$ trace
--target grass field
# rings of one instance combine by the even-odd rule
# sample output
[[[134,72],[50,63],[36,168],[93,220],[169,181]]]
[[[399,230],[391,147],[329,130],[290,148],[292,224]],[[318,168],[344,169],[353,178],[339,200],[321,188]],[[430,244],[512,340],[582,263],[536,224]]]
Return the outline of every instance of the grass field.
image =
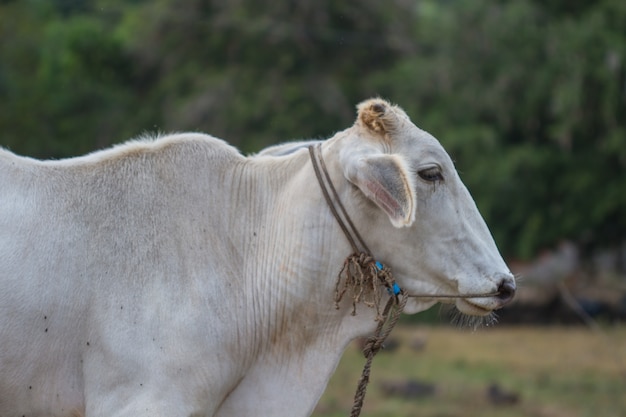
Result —
[[[371,379],[362,413],[362,417],[474,417],[626,417],[626,326],[605,328],[600,333],[584,327],[495,327],[472,331],[443,326],[439,327],[405,326],[395,328],[391,336],[399,342],[398,348],[392,352],[382,351],[374,360]],[[356,344],[349,347],[313,415],[317,417],[349,416],[354,393],[364,360]],[[404,382],[410,379],[434,385],[434,394],[416,398],[408,398],[385,395],[382,388],[384,384]],[[496,404],[487,393],[491,384],[497,384],[499,389],[519,397],[515,404]],[[423,345],[419,350],[411,345]]]

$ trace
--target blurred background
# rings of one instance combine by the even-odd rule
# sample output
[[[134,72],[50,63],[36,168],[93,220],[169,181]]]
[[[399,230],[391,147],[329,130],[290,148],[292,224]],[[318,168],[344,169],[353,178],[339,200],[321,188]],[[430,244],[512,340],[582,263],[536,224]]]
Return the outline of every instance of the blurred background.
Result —
[[[510,266],[520,277],[520,292],[514,304],[500,313],[500,322],[528,329],[537,325],[581,325],[591,333],[576,345],[611,334],[619,339],[626,313],[626,2],[622,0],[365,0],[353,1],[319,0],[0,0],[0,146],[37,158],[64,158],[100,149],[147,132],[202,131],[227,140],[246,153],[289,139],[324,138],[353,124],[356,103],[371,96],[381,96],[403,107],[417,125],[435,135],[450,153]],[[410,326],[447,322],[436,309],[406,321]],[[524,409],[522,415],[583,415],[577,405],[562,414]],[[622,377],[609,385],[625,393],[624,366],[613,363]],[[601,415],[626,415],[624,402]],[[625,352],[624,344],[602,344]],[[458,415],[435,410],[432,415]]]

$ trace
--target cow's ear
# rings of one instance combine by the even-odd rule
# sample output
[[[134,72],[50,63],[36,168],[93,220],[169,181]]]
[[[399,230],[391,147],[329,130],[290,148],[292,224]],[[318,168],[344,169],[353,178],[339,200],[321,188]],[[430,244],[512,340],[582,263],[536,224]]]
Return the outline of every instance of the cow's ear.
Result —
[[[392,224],[398,228],[412,225],[416,215],[416,204],[415,185],[400,157],[393,155],[374,155],[348,158],[343,164],[344,174],[349,181],[355,185],[372,201],[389,216]]]
[[[392,133],[396,131],[399,123],[398,112],[395,106],[382,99],[377,98],[367,100],[361,103],[357,106],[358,114],[356,123],[366,129],[371,133],[379,134],[383,136]]]

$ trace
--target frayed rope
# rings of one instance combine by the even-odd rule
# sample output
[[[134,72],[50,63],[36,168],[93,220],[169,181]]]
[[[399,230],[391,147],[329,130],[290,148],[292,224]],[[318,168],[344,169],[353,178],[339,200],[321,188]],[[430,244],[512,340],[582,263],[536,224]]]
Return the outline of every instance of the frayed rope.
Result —
[[[352,315],[356,315],[356,306],[361,302],[368,307],[376,309],[376,321],[380,321],[385,318],[381,314],[381,303],[383,292],[383,288],[387,289],[388,294],[395,298],[402,292],[399,287],[395,282],[390,268],[382,265],[366,253],[362,252],[358,254],[355,253],[347,257],[338,275],[335,290],[335,307],[339,310],[339,304],[347,292],[352,299]]]

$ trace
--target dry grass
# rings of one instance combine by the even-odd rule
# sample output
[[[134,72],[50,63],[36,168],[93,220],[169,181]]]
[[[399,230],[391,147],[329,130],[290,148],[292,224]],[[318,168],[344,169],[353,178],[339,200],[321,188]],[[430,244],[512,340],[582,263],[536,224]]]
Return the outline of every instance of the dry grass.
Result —
[[[556,327],[499,327],[482,329],[474,332],[446,327],[403,326],[396,329],[392,334],[401,344],[393,353],[383,352],[373,361],[372,378],[362,417],[404,416],[453,417],[523,417],[626,417],[626,327],[605,328],[602,332],[595,332],[583,327],[568,328]],[[348,349],[318,406],[314,416],[348,416],[351,407],[353,394],[364,361],[355,345]],[[434,384],[436,388],[434,396],[408,399],[384,396],[380,388],[382,381],[402,381],[412,379]],[[487,396],[487,387],[493,383],[519,396],[519,401],[513,405],[495,405]],[[417,341],[425,342],[424,349],[417,351],[409,346]]]

